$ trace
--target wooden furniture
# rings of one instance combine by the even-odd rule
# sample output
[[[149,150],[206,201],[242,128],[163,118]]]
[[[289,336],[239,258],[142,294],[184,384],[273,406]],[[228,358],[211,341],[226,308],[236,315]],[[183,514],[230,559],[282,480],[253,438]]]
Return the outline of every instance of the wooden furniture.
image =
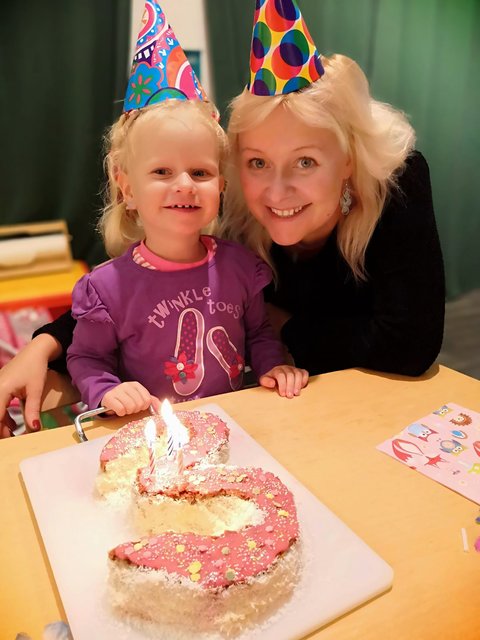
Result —
[[[31,306],[42,306],[50,309],[55,317],[71,306],[71,296],[72,290],[77,281],[88,271],[87,265],[81,261],[74,261],[69,269],[61,272],[18,277],[2,280],[0,288],[0,310],[11,310]]]
[[[409,423],[447,402],[453,401],[475,410],[480,411],[480,382],[441,366],[434,367],[421,378],[412,379],[358,370],[347,370],[313,378],[300,397],[290,400],[279,398],[275,393],[256,388],[209,398],[207,402],[216,402],[385,560],[394,568],[394,584],[390,591],[311,635],[322,640],[426,640],[451,639],[478,640],[480,601],[480,553],[462,551],[461,528],[480,536],[480,526],[474,523],[480,509],[474,503],[379,452],[375,446],[398,432]],[[76,440],[73,427],[58,429],[0,441],[0,466],[2,521],[0,536],[1,595],[0,600],[0,638],[13,638],[21,630],[38,639],[46,624],[66,617],[18,467],[21,459],[74,444]],[[99,421],[85,431],[90,439],[110,433],[125,420],[116,418],[107,422]],[[201,405],[205,399],[181,405],[186,409]]]
[[[29,277],[40,274],[72,270],[72,256],[70,246],[70,238],[66,222],[62,219],[53,221],[0,226],[0,280],[14,278]]]

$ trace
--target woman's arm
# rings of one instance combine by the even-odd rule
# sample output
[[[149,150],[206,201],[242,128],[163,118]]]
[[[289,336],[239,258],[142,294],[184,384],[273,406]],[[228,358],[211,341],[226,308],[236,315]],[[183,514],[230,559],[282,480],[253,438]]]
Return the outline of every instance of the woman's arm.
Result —
[[[49,362],[49,368],[53,369],[61,373],[67,373],[66,360],[66,354],[68,348],[72,342],[73,337],[73,333],[76,323],[75,319],[71,316],[71,309],[52,322],[45,325],[35,331],[32,337],[35,337],[43,334],[52,336],[58,343],[60,350],[56,356]]]
[[[371,296],[368,312],[352,293],[349,312],[339,311],[334,301],[327,299],[320,301],[316,313],[293,313],[293,317],[284,324],[281,335],[297,364],[317,373],[353,367],[363,367],[381,371],[413,376],[421,375],[434,361],[440,349],[443,336],[445,291],[443,263],[434,216],[428,168],[422,156],[416,152],[408,163],[404,173],[399,180],[400,192],[393,194],[384,211],[367,250],[367,266]],[[317,279],[332,277],[330,273],[316,273]],[[362,299],[362,288],[360,284],[358,300]]]
[[[8,405],[14,398],[25,399],[25,419],[27,431],[38,431],[40,427],[40,407],[49,361],[58,357],[61,353],[62,348],[58,341],[52,336],[48,334],[40,334],[29,343],[8,363],[0,371],[0,437],[10,437],[16,425],[7,412]]]

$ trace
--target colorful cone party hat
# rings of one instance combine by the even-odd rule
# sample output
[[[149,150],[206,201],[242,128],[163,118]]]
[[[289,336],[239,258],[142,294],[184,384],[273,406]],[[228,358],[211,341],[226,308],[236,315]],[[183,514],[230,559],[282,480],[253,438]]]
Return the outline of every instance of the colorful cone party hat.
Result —
[[[142,25],[138,38],[124,103],[124,113],[160,102],[167,99],[179,99],[184,100],[195,99],[206,100],[206,95],[173,31],[170,27],[163,11],[156,0],[146,0],[142,21]]]
[[[319,54],[311,37],[298,6],[295,0],[256,0],[250,62],[250,81],[248,88],[251,93],[257,95],[274,95],[285,94],[300,90],[321,77],[324,73]]]

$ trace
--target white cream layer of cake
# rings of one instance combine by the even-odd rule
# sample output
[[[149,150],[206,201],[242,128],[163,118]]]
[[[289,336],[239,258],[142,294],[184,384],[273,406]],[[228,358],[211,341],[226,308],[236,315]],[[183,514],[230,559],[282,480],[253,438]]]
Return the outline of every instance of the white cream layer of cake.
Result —
[[[187,501],[161,496],[152,498],[140,495],[136,497],[133,503],[133,517],[136,531],[141,535],[145,535],[173,530],[180,533],[187,532],[211,536],[219,536],[226,530],[237,531],[247,526],[259,524],[263,521],[263,515],[253,502],[234,496],[219,496],[211,498],[207,498],[191,503]]]
[[[122,615],[173,627],[177,638],[191,639],[197,637],[197,633],[207,634],[216,633],[215,637],[232,638],[251,627],[259,625],[288,601],[297,582],[300,571],[301,557],[298,542],[273,563],[270,570],[242,584],[235,584],[219,590],[206,590],[182,576],[173,576],[165,571],[155,571],[130,565],[124,561],[109,561],[109,594],[111,603]],[[171,640],[171,635],[160,636]]]

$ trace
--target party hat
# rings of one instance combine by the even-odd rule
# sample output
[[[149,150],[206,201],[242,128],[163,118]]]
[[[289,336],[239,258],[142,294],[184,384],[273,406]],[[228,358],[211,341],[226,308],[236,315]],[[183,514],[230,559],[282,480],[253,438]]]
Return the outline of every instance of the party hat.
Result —
[[[146,0],[142,21],[142,26],[139,34],[124,103],[124,113],[160,102],[167,99],[176,99],[187,100],[196,99],[205,100],[206,96],[185,54],[168,22],[162,9],[156,0]]]
[[[248,88],[251,93],[257,95],[272,95],[285,94],[300,90],[321,77],[324,73],[319,54],[311,37],[298,6],[295,0],[256,0],[250,62],[250,81]]]

